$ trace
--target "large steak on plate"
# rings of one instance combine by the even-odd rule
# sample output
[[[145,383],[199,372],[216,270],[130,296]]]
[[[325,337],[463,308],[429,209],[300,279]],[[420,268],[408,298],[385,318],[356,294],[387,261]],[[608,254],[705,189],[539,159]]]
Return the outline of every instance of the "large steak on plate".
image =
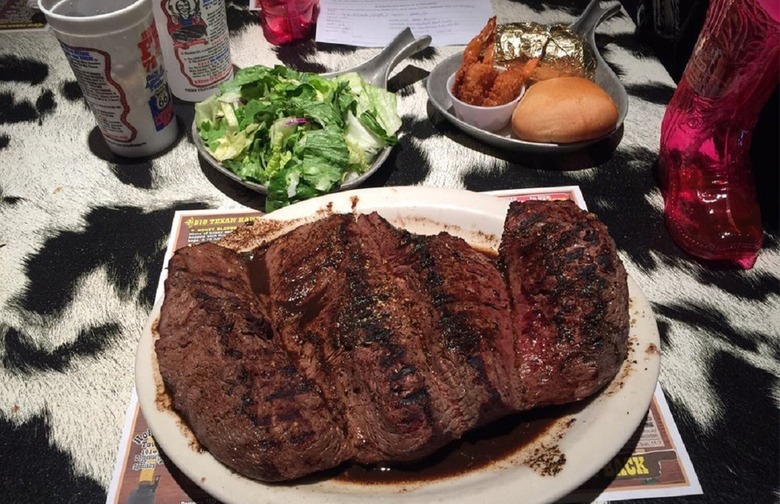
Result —
[[[420,459],[476,427],[513,412],[580,400],[598,391],[613,378],[625,358],[629,323],[626,274],[605,225],[570,202],[511,203],[497,257],[475,249],[463,240],[446,233],[422,237],[394,227],[379,215],[335,214],[299,227],[247,253],[209,243],[179,249],[171,259],[155,347],[160,373],[177,409],[201,444],[223,463],[243,475],[266,481],[290,480],[349,461],[364,463],[398,463]]]

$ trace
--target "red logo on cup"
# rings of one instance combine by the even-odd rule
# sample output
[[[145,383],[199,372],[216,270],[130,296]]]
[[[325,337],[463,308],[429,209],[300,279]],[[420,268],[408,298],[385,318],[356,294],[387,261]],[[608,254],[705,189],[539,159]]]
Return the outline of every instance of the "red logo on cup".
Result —
[[[142,57],[142,62],[147,73],[148,73],[155,69],[158,65],[156,55],[160,53],[161,50],[158,36],[154,25],[150,25],[141,35],[141,40],[137,45],[141,51]]]

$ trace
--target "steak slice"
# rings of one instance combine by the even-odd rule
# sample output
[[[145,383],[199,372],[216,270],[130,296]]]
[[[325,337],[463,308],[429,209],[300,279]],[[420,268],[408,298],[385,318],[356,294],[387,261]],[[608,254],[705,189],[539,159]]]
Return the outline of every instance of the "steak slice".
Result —
[[[629,325],[627,275],[606,227],[593,214],[583,211],[569,200],[514,202],[510,205],[499,250],[500,261],[504,269],[511,295],[513,320],[516,333],[516,373],[520,384],[518,409],[571,402],[590,396],[612,380],[626,357]]]
[[[415,266],[418,274],[424,279],[425,287],[440,318],[433,334],[439,335],[446,350],[461,356],[466,364],[470,379],[462,384],[484,393],[480,399],[478,420],[473,426],[486,423],[511,411],[513,336],[511,330],[510,305],[509,296],[502,276],[493,261],[460,238],[444,233],[419,239],[425,245],[418,248],[417,256],[421,259]]]
[[[332,467],[352,455],[345,452],[343,425],[320,394],[316,386],[301,373],[274,336],[263,309],[252,293],[244,259],[231,250],[207,243],[179,249],[171,259],[165,286],[166,296],[161,311],[158,328],[161,337],[155,343],[159,371],[172,398],[174,408],[182,414],[199,442],[217,459],[229,467],[250,477],[270,481],[291,479],[309,473],[312,467]]]
[[[403,295],[397,301],[420,339],[415,344],[425,357],[430,375],[429,381],[437,411],[442,411],[437,425],[448,440],[460,438],[465,432],[506,412],[500,392],[508,388],[501,380],[511,366],[511,360],[502,361],[491,352],[494,340],[505,337],[512,352],[511,335],[508,331],[501,335],[491,330],[498,325],[494,320],[504,320],[509,328],[508,295],[499,272],[485,255],[475,250],[463,240],[444,233],[437,236],[419,236],[396,228],[376,213],[358,216],[358,225],[363,228],[363,236],[376,244],[388,275],[392,276]],[[503,298],[504,304],[493,304],[495,298]],[[484,323],[471,317],[484,317]],[[494,372],[497,363],[502,372]]]
[[[410,316],[408,296],[390,276],[377,244],[370,235],[370,230],[358,225],[353,215],[333,215],[320,221],[298,227],[254,253],[253,267],[263,272],[262,288],[258,289],[261,301],[268,306],[271,323],[280,336],[284,347],[295,360],[308,378],[317,383],[328,401],[346,422],[355,461],[366,463],[414,460],[429,453],[451,439],[442,437],[442,430],[437,425],[443,414],[439,392],[430,393],[432,378],[421,344],[421,326]]]

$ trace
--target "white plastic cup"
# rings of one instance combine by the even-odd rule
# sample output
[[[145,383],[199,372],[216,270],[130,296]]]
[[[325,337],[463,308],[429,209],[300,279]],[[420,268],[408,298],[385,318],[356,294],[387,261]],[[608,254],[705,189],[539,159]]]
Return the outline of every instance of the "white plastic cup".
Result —
[[[179,135],[173,104],[163,65],[163,58],[153,17],[151,0],[118,0],[106,1],[84,0],[38,0],[40,8],[59,41],[106,142],[111,151],[121,156],[142,157],[154,155],[169,147]]]
[[[457,118],[476,128],[490,132],[496,132],[506,127],[510,121],[514,110],[517,106],[525,91],[525,86],[523,86],[518,96],[511,101],[505,104],[496,106],[477,106],[466,103],[455,97],[452,93],[452,87],[456,75],[454,72],[446,81],[447,93],[452,103],[452,107]]]
[[[219,84],[232,78],[233,72],[230,49],[230,41],[226,13],[225,0],[152,0],[170,88],[174,96],[182,100],[193,102],[201,101],[217,93]]]

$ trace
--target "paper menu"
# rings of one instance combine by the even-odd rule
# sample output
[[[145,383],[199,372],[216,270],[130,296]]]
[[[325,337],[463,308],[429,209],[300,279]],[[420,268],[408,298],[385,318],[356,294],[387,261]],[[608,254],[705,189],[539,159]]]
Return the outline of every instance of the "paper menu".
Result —
[[[316,27],[316,42],[322,42],[367,47],[384,47],[399,33],[408,26],[416,38],[429,34],[432,38],[431,46],[465,45],[479,32],[493,14],[492,6],[490,0],[457,1],[439,0],[385,0],[381,2],[367,2],[363,0],[320,0],[320,10]]]
[[[38,9],[37,2],[29,0],[0,0],[0,31],[33,31],[42,30],[47,28],[47,22],[42,12]]]

